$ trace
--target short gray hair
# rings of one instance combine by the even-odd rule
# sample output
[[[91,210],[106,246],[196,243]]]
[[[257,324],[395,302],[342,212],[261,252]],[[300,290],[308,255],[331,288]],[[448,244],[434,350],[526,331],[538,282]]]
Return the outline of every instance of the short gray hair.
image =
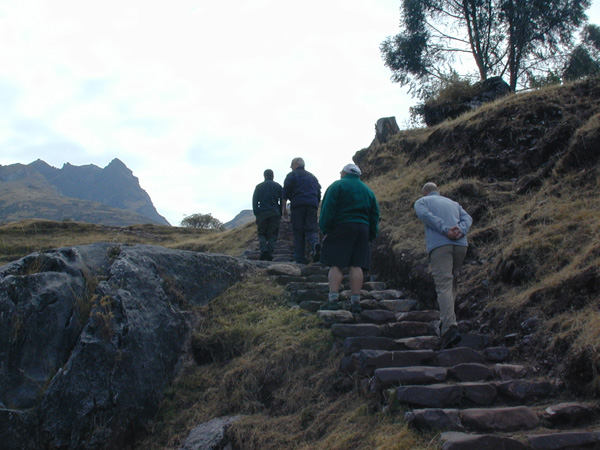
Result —
[[[305,166],[305,162],[304,162],[303,158],[299,157],[297,157],[293,159],[291,165],[296,164],[300,166]]]
[[[433,182],[429,182],[425,184],[422,189],[422,193],[425,195],[427,195],[432,192],[438,192],[438,187]]]

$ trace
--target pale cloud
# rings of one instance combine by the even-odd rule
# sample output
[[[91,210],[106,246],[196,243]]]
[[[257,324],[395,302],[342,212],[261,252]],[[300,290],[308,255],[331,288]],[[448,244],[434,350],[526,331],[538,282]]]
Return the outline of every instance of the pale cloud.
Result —
[[[416,102],[390,80],[390,73],[381,60],[379,44],[398,31],[400,0],[307,0],[301,3],[277,0],[234,0],[223,2],[204,0],[125,0],[90,1],[86,0],[0,0],[0,164],[28,163],[40,158],[59,168],[63,163],[107,165],[113,158],[119,158],[133,171],[161,214],[176,226],[186,214],[209,213],[223,221],[231,220],[241,209],[250,209],[252,192],[266,167],[274,170],[276,180],[283,181],[293,157],[302,156],[325,188],[339,176],[340,168],[373,139],[376,119],[394,115],[401,126],[408,117],[408,107]]]

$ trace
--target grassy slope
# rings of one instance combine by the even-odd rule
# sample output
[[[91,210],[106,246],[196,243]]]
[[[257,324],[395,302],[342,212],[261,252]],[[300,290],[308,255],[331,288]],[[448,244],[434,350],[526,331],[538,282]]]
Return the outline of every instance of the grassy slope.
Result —
[[[4,264],[33,252],[46,250],[59,247],[107,241],[132,244],[137,243],[160,245],[169,248],[226,254],[238,257],[255,237],[255,225],[251,224],[230,231],[222,232],[147,224],[123,227],[99,225],[66,221],[61,222],[31,219],[7,224],[0,226],[0,264]]]
[[[355,157],[381,202],[384,232],[375,258],[388,276],[409,287],[425,301],[432,301],[431,283],[427,276],[422,224],[416,219],[412,206],[426,180],[436,182],[442,193],[460,202],[475,219],[470,235],[471,249],[460,287],[459,318],[476,320],[500,339],[511,332],[530,336],[519,345],[523,358],[538,364],[541,369],[564,378],[571,389],[597,394],[599,361],[596,349],[600,348],[600,266],[599,171],[600,149],[600,80],[591,80],[575,84],[510,96],[457,119],[432,128],[401,133],[382,146],[361,151]],[[538,324],[530,329],[521,325],[527,318]]]
[[[345,450],[352,448],[365,448],[383,450],[424,450],[432,438],[410,432],[402,421],[402,415],[388,416],[376,411],[370,399],[357,394],[355,390],[341,392],[334,389],[340,357],[339,349],[334,347],[331,333],[320,324],[315,315],[288,307],[283,289],[258,275],[235,286],[204,308],[197,310],[201,318],[192,342],[194,357],[169,391],[148,437],[137,446],[138,450],[178,449],[192,428],[215,417],[231,415],[242,415],[240,422],[233,426],[230,434],[235,448],[263,450],[308,449]]]

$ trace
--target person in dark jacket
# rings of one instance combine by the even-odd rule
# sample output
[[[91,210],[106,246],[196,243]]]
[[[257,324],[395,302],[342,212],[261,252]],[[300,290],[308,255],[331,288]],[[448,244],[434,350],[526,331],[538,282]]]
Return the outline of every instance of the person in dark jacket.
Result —
[[[283,205],[282,198],[283,190],[281,185],[274,181],[274,172],[270,169],[264,170],[264,177],[265,181],[257,185],[254,191],[253,198],[253,212],[256,217],[256,221],[260,248],[260,260],[265,260],[272,261],[276,242],[278,237]]]
[[[319,225],[323,235],[323,244],[321,258],[321,262],[331,267],[328,275],[329,285],[329,301],[320,309],[339,309],[338,298],[343,276],[342,269],[348,267],[349,271],[351,294],[351,312],[361,313],[360,294],[363,282],[363,270],[370,269],[370,242],[377,237],[379,230],[379,207],[375,196],[371,189],[360,180],[361,170],[354,164],[348,164],[340,171],[341,179],[331,184],[325,192],[319,220]]]
[[[304,159],[298,157],[292,160],[291,167],[292,171],[285,177],[283,189],[283,217],[287,218],[286,202],[290,199],[291,220],[294,238],[294,260],[298,263],[307,263],[305,248],[307,243],[315,261],[319,260],[320,249],[318,233],[317,212],[321,195],[321,187],[316,177],[305,169]]]

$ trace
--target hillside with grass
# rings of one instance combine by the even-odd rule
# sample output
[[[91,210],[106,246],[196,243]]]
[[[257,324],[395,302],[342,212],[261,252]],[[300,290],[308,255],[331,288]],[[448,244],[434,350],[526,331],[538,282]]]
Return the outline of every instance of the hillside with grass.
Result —
[[[473,217],[474,223],[469,234],[470,247],[460,284],[457,312],[460,319],[476,319],[482,329],[492,332],[498,340],[512,334],[523,357],[538,363],[541,370],[563,378],[571,389],[598,396],[598,371],[600,279],[600,166],[600,80],[592,79],[574,84],[557,86],[509,96],[455,119],[430,128],[406,131],[397,134],[387,143],[359,151],[354,158],[363,171],[363,179],[376,191],[382,211],[382,235],[377,243],[375,271],[399,286],[409,288],[417,297],[435,307],[435,295],[424,248],[422,224],[416,219],[412,206],[425,182],[433,180],[440,188],[441,193],[459,202]]]
[[[381,207],[382,233],[373,247],[373,274],[429,309],[436,309],[433,281],[428,271],[423,229],[412,208],[425,181],[436,182],[442,194],[459,201],[475,220],[469,235],[470,247],[459,288],[457,319],[471,323],[474,332],[485,332],[498,344],[510,341],[516,359],[534,367],[540,375],[558,380],[572,398],[599,398],[598,377],[600,258],[599,220],[600,79],[508,96],[436,127],[401,131],[382,144],[376,141],[353,157],[364,173],[363,180],[375,191]],[[137,431],[129,447],[137,450],[180,449],[191,429],[218,416],[240,416],[227,435],[232,449],[290,450],[363,448],[383,450],[422,450],[439,448],[437,432],[416,432],[405,423],[403,407],[392,413],[382,409],[378,399],[365,393],[359,384],[348,386],[339,372],[341,348],[316,316],[293,305],[284,287],[260,270],[235,285],[206,305],[191,308],[196,318],[188,355],[176,379],[171,383],[151,424]],[[62,246],[107,241],[127,244],[148,243],[176,249],[240,255],[254,240],[256,229],[252,223],[231,231],[221,232],[155,226],[103,227],[71,222],[24,221],[0,227],[3,263],[35,251]]]

